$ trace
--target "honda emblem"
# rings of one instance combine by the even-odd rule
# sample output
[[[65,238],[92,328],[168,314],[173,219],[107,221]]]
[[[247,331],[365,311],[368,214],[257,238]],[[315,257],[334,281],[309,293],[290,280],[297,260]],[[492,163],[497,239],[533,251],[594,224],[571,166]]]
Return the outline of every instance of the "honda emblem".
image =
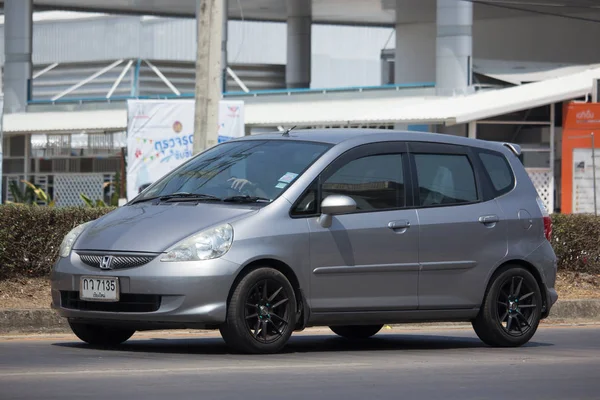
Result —
[[[110,256],[106,255],[108,256],[103,256],[103,257],[100,264],[100,269],[107,270],[111,269],[112,260],[113,256]]]

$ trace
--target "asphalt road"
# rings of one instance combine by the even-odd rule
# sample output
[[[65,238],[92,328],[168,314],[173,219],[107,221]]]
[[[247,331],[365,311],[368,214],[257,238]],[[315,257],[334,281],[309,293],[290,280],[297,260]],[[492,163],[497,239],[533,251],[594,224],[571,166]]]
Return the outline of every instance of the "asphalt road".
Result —
[[[324,331],[313,335],[295,335],[284,353],[270,356],[245,356],[230,354],[220,338],[155,337],[151,334],[135,337],[119,349],[104,350],[87,347],[68,336],[48,338],[0,339],[0,400],[17,399],[190,399],[201,400],[224,399],[362,399],[504,399],[600,399],[600,325],[579,327],[542,327],[527,346],[516,349],[495,349],[484,346],[470,329],[433,330],[429,331],[397,330],[388,331],[362,343],[350,343]]]

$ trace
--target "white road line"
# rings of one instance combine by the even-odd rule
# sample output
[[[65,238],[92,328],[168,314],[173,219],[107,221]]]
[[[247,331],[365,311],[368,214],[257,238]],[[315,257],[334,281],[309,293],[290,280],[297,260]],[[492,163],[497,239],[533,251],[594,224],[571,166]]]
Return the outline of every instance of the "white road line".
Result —
[[[71,376],[86,375],[92,375],[98,377],[102,377],[118,375],[128,375],[151,374],[159,373],[164,374],[190,373],[211,372],[249,371],[280,370],[317,369],[325,369],[334,368],[338,369],[343,368],[371,367],[373,364],[365,363],[341,363],[337,364],[311,364],[258,366],[255,365],[239,366],[206,367],[184,368],[167,368],[133,369],[123,369],[119,368],[113,369],[83,370],[53,371],[27,371],[0,373],[0,379],[6,378],[27,377],[33,376],[38,377]]]

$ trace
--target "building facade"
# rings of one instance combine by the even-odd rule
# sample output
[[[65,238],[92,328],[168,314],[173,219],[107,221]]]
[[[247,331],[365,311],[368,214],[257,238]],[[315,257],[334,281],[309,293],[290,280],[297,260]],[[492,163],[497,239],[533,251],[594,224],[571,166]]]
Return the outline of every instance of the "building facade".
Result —
[[[523,160],[548,208],[556,211],[560,195],[560,153],[563,103],[592,100],[594,81],[600,77],[600,53],[595,39],[600,33],[600,10],[574,1],[562,1],[559,9],[549,0],[543,4],[525,3],[506,8],[458,0],[361,0],[339,7],[337,0],[290,0],[286,2],[245,0],[244,16],[230,1],[227,29],[227,58],[230,69],[224,96],[245,100],[248,133],[288,126],[317,127],[365,126],[439,132],[491,140],[516,142],[523,147]],[[195,19],[130,15],[31,14],[37,0],[3,0],[6,23],[0,33],[4,38],[4,81],[5,92],[3,197],[9,195],[6,182],[26,177],[54,191],[55,176],[62,173],[83,181],[92,177],[104,183],[115,181],[115,169],[123,168],[119,155],[125,142],[125,99],[142,97],[187,98],[193,96],[196,26]],[[166,3],[179,13],[193,17],[194,10],[190,0],[155,1],[152,13],[169,13]],[[101,1],[89,1],[89,11],[108,11]],[[69,0],[45,1],[62,8],[76,7]],[[114,11],[124,12],[125,2],[111,1]],[[140,6],[127,12],[143,14],[149,10]]]

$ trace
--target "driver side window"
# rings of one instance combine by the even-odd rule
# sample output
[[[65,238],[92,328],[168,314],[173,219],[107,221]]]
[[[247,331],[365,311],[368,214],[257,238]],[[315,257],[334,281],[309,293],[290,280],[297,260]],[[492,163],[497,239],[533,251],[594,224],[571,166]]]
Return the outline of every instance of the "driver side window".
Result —
[[[405,208],[405,190],[402,166],[402,154],[378,154],[355,159],[344,165],[323,182],[322,186],[321,201],[329,195],[344,195],[352,198],[356,201],[358,211],[370,211]]]
[[[382,154],[367,156],[351,160],[339,167],[322,182],[320,197],[318,191],[318,180],[312,183],[291,212],[293,216],[305,216],[316,215],[319,210],[318,206],[328,195],[344,195],[353,198],[357,205],[357,211],[372,211],[404,208],[406,205],[404,179],[402,165],[402,154]]]

